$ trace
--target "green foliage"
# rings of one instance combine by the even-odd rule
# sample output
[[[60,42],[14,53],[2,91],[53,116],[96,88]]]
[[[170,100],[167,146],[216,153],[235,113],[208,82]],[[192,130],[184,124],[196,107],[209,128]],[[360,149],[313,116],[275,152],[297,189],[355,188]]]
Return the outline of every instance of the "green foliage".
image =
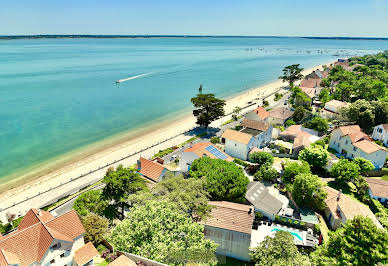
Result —
[[[323,133],[327,132],[328,128],[329,128],[328,121],[324,118],[317,116],[315,116],[312,120],[304,125],[306,127],[314,130],[318,132],[323,132]]]
[[[374,213],[376,217],[382,225],[387,231],[388,227],[388,209],[383,206],[380,202],[374,199],[372,199],[369,204],[369,205],[371,209]]]
[[[330,234],[330,239],[323,245],[318,247],[316,251],[310,254],[312,261],[315,265],[358,265],[362,266],[367,265],[380,265],[388,263],[388,235],[386,231],[377,227],[369,217],[356,216],[354,219],[348,221],[340,228]]]
[[[362,174],[364,173],[372,170],[375,169],[374,165],[368,160],[364,158],[358,157],[354,159],[353,162],[358,165],[360,169],[360,173]]]
[[[283,70],[283,75],[279,77],[280,80],[281,78],[283,82],[288,82],[290,85],[290,87],[293,87],[294,82],[303,78],[303,75],[301,73],[303,70],[304,69],[300,67],[300,64],[292,64],[294,65],[286,66]]]
[[[326,88],[323,88],[320,92],[319,96],[319,100],[323,103],[325,104],[327,102],[331,100],[330,94],[330,90]]]
[[[254,175],[254,179],[257,181],[261,181],[262,180],[270,182],[275,182],[278,176],[278,173],[275,168],[274,168],[269,164],[263,164]]]
[[[212,200],[222,200],[240,202],[244,201],[246,191],[249,180],[244,174],[242,169],[238,166],[231,162],[224,161],[220,159],[212,159],[208,157],[203,157],[196,160],[192,163],[189,174],[194,178],[200,178],[204,177],[205,186],[206,190],[210,193]]]
[[[250,165],[250,164],[240,159],[236,158],[232,161],[235,163],[244,167],[246,167]]]
[[[232,117],[234,121],[237,121],[239,117],[238,116],[242,109],[242,108],[237,106],[237,107],[234,108],[233,111]]]
[[[214,94],[198,94],[197,97],[193,97],[191,100],[195,108],[193,111],[193,115],[197,118],[197,124],[201,126],[206,127],[213,121],[225,115],[224,107],[226,103],[224,100],[218,99],[214,97]]]
[[[307,107],[311,105],[312,101],[310,97],[305,93],[301,91],[300,92],[296,92],[295,95],[294,99],[294,103],[296,106],[300,106]]]
[[[298,123],[299,123],[304,119],[306,111],[305,110],[302,106],[298,106],[295,110],[292,117],[295,122]]]
[[[164,263],[171,265],[183,265],[191,263],[216,264],[216,259],[214,254],[217,246],[212,240],[205,239],[203,232],[203,226],[192,221],[190,217],[168,201],[162,201],[150,200],[141,205],[133,207],[126,218],[112,230],[109,240],[112,245],[118,250],[131,253]]]
[[[290,162],[286,162],[288,163],[284,166],[284,169],[282,177],[283,182],[288,183],[293,183],[295,178],[298,174],[306,174],[311,173],[310,169],[310,165],[305,161],[300,162],[298,161],[294,161]]]
[[[310,165],[314,168],[318,169],[323,167],[326,165],[329,158],[329,154],[326,149],[320,146],[316,145],[308,147],[307,147],[300,152],[298,158],[300,160],[306,161]]]
[[[353,181],[359,176],[360,172],[360,167],[355,163],[346,159],[342,158],[336,163],[335,163],[331,169],[331,176],[336,179],[336,181],[340,183],[345,184],[348,182]]]
[[[282,231],[278,231],[273,238],[267,235],[264,240],[258,246],[251,250],[250,256],[253,263],[258,266],[261,265],[298,266],[304,266],[311,265],[307,256],[301,254],[298,249],[294,243],[293,237],[290,233]]]
[[[296,125],[296,122],[294,121],[295,120],[289,119],[285,122],[285,126],[288,127],[292,125]]]
[[[114,208],[115,207],[121,206],[121,217],[125,216],[124,215],[124,210],[128,196],[131,194],[146,188],[145,181],[134,169],[128,168],[124,168],[121,164],[115,170],[109,169],[103,179],[105,186],[102,193],[104,199],[115,202],[113,204]]]
[[[254,152],[250,154],[249,159],[250,161],[259,165],[260,166],[267,164],[272,165],[274,160],[273,156],[269,153],[265,152]]]
[[[309,173],[305,173],[301,174],[298,174],[295,178],[292,188],[292,196],[296,203],[301,207],[309,207],[315,209],[313,210],[321,211],[325,208],[326,204],[325,203],[327,192],[323,188],[323,183],[317,175],[313,175]]]
[[[154,158],[161,158],[175,151],[174,150],[172,147],[168,147],[170,148],[167,148],[163,150],[158,150],[160,151],[156,153],[153,157]]]
[[[214,138],[213,136],[210,140],[211,143],[216,144],[217,144],[221,142],[219,137],[214,136]]]
[[[106,236],[109,231],[109,223],[108,219],[105,218],[98,215],[94,213],[89,213],[86,215],[81,217],[81,221],[83,226],[84,227],[86,232],[84,236],[85,243],[86,242],[91,242],[96,246],[97,246],[104,240]]]
[[[268,107],[269,105],[269,104],[268,100],[263,100],[263,105],[264,107]]]
[[[275,99],[275,101],[279,101],[283,96],[283,94],[281,93],[276,92],[275,95],[274,101]]]
[[[106,209],[108,205],[108,201],[102,198],[102,191],[100,190],[91,190],[81,194],[76,200],[74,203],[73,207],[80,216],[84,216],[91,212],[100,215],[104,215],[105,209]]]
[[[375,109],[373,103],[369,102],[365,100],[358,100],[347,107],[341,108],[341,113],[351,121],[353,121],[357,123],[362,129],[369,132],[374,125],[375,115],[374,111]]]

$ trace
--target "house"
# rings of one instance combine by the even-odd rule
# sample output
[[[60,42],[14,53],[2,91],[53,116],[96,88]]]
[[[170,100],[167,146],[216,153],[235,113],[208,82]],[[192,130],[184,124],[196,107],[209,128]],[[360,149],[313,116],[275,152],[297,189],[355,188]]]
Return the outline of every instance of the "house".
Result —
[[[295,158],[296,157],[298,156],[300,151],[307,147],[308,147],[313,143],[319,140],[321,138],[316,135],[313,135],[308,132],[304,131],[301,131],[294,140],[292,148],[292,152]]]
[[[285,204],[279,199],[269,192],[269,190],[263,183],[256,181],[249,183],[245,197],[248,202],[254,206],[255,212],[259,212],[269,219],[273,221],[275,220],[275,216],[281,211],[283,207],[287,207],[287,203]]]
[[[207,142],[205,143],[197,143],[193,145],[189,148],[185,150],[182,154],[180,161],[180,168],[182,172],[186,172],[190,170],[190,167],[193,161],[199,158],[201,158],[205,156],[208,157],[215,159],[221,159],[229,162],[233,161],[233,158],[221,150],[217,148],[214,144]]]
[[[303,127],[302,125],[291,125],[284,131],[279,134],[279,137],[287,141],[292,141],[302,132],[306,132],[310,134],[311,135],[318,136],[318,132],[315,131],[311,129]]]
[[[269,113],[268,122],[272,124],[279,125],[284,125],[285,122],[290,118],[291,118],[294,112],[286,108],[282,107],[278,108],[276,108],[269,111]]]
[[[369,217],[379,228],[383,228],[373,213],[368,206],[361,203],[343,194],[339,191],[330,187],[326,186],[325,190],[328,194],[325,201],[326,205],[324,212],[328,222],[331,228],[335,230],[340,227],[342,223],[346,223],[346,221],[354,218],[354,217],[359,215]]]
[[[198,222],[204,225],[204,234],[206,238],[210,239],[219,244],[216,253],[222,255],[245,261],[250,261],[249,250],[251,239],[252,228],[254,219],[254,211],[252,206],[235,203],[224,201],[210,201],[209,205],[213,206],[210,215],[210,217],[205,220]]]
[[[257,143],[257,147],[261,148],[265,146],[271,141],[273,126],[267,122],[244,119],[240,125],[244,128],[239,132],[243,132],[251,135],[255,137]]]
[[[357,125],[353,125],[349,126],[344,126],[337,128],[330,133],[330,138],[329,147],[337,151],[342,156],[346,158],[353,159],[357,157],[364,158],[372,162],[376,169],[381,169],[384,165],[388,152],[385,148],[378,145],[372,141],[368,135],[361,131],[360,127]]]
[[[382,203],[388,203],[388,181],[371,178],[367,178],[366,180],[369,186],[368,192],[371,198],[375,199],[381,202]]]
[[[230,129],[226,129],[222,135],[222,142],[225,143],[225,152],[229,155],[233,157],[238,158],[242,160],[247,160],[248,158],[248,154],[252,148],[257,146],[257,143],[256,138],[249,134]]]
[[[321,116],[328,119],[337,119],[341,118],[340,111],[340,109],[349,105],[351,104],[344,102],[336,100],[331,100],[325,104],[323,109],[321,111]]]
[[[374,127],[372,135],[372,138],[375,140],[381,141],[384,145],[384,146],[388,146],[388,124],[381,124],[379,125]]]
[[[153,161],[140,157],[140,158],[137,162],[137,168],[140,175],[155,183],[156,183],[160,182],[169,171],[168,169],[164,167],[162,163],[157,161]]]
[[[340,66],[346,70],[351,70],[350,65],[349,67],[349,63],[347,59],[338,59],[338,61],[334,63],[334,67],[335,66],[339,65]]]
[[[322,79],[323,77],[323,72],[321,70],[317,69],[315,70],[309,74],[305,76],[305,79]]]
[[[31,208],[23,218],[15,231],[3,236],[0,235],[0,265],[26,266],[31,265],[57,265],[61,266],[66,265],[93,265],[95,257],[98,257],[98,252],[91,242],[84,244],[84,238],[85,230],[82,225],[77,213],[72,210],[60,216],[54,217],[51,213],[41,210]]]
[[[245,115],[245,118],[250,120],[261,121],[268,122],[269,113],[262,107],[259,107],[249,112]]]

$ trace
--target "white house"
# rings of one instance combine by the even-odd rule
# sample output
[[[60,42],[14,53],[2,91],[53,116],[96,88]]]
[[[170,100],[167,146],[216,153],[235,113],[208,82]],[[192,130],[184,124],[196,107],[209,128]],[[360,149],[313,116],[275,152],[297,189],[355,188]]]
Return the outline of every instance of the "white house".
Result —
[[[337,128],[331,133],[330,138],[329,147],[335,150],[343,156],[350,159],[353,159],[357,157],[361,157],[366,159],[372,162],[376,169],[381,169],[384,165],[388,153],[386,149],[378,145],[372,141],[368,135],[361,131],[360,127],[357,125],[352,125],[350,126],[345,126]]]
[[[255,137],[256,139],[258,149],[259,148],[261,148],[265,146],[271,141],[273,126],[267,122],[244,119],[240,125],[244,128],[239,132],[243,132],[251,135]]]
[[[388,146],[388,124],[381,124],[379,125],[374,127],[372,135],[372,137],[374,140],[378,140],[382,142],[385,146]]]
[[[222,135],[222,142],[225,143],[225,152],[229,155],[235,158],[238,158],[242,160],[247,160],[248,158],[248,154],[252,148],[256,147],[257,145],[257,140],[252,135],[234,130],[230,129],[226,129]]]
[[[249,250],[251,239],[252,229],[254,217],[254,210],[252,206],[235,203],[224,201],[210,201],[209,205],[213,206],[209,217],[208,219],[198,222],[204,225],[204,233],[206,238],[211,239],[219,245],[215,253],[245,261],[250,261]]]
[[[382,203],[388,203],[388,181],[371,178],[367,178],[366,180],[369,186],[368,192],[371,198],[375,199],[381,202]]]
[[[324,107],[321,111],[321,116],[330,119],[336,119],[341,118],[340,111],[340,109],[349,105],[349,103],[336,100],[332,100],[328,102],[327,102]]]
[[[73,210],[55,218],[51,213],[44,211],[35,209],[31,209],[24,217],[15,231],[3,236],[0,235],[0,265],[12,266],[45,265],[57,265],[61,266],[82,265],[94,265],[94,259],[99,256],[98,252],[91,242],[85,245],[84,240],[85,229],[83,227],[77,213]]]

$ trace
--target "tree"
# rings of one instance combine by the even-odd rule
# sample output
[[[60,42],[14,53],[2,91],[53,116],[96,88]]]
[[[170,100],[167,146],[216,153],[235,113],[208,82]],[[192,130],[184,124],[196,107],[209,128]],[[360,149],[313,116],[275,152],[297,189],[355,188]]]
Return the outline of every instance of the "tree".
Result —
[[[327,196],[327,192],[323,188],[323,183],[318,176],[312,174],[306,173],[304,174],[298,174],[295,178],[292,188],[292,196],[295,201],[299,206],[304,207],[310,207],[316,210],[322,211],[326,207],[325,201]]]
[[[190,98],[195,108],[193,111],[193,115],[197,118],[197,124],[207,128],[210,123],[217,119],[225,115],[224,107],[226,103],[224,100],[218,99],[214,97],[214,94],[198,94],[197,97]]]
[[[341,108],[340,112],[343,116],[347,117],[350,121],[353,121],[357,123],[362,129],[366,131],[370,131],[373,126],[375,125],[374,120],[375,119],[374,108],[373,104],[365,100],[357,100],[357,101],[351,104],[350,106]]]
[[[319,100],[323,103],[325,104],[326,102],[330,101],[330,90],[326,88],[324,88],[320,91],[319,96]]]
[[[311,257],[314,265],[357,265],[361,266],[366,265],[384,265],[388,263],[388,235],[386,231],[377,227],[369,217],[356,216],[352,220],[348,220],[343,226],[330,234],[330,237],[326,243],[318,247],[316,251],[311,254]]]
[[[293,183],[295,178],[298,174],[300,174],[307,173],[305,174],[311,173],[310,169],[310,165],[305,161],[293,161],[291,162],[287,162],[287,164],[285,165],[282,177],[282,180],[287,183]]]
[[[292,88],[294,84],[294,82],[303,78],[303,76],[301,73],[303,70],[303,68],[300,68],[300,64],[292,64],[294,65],[286,66],[283,70],[283,75],[279,77],[280,80],[281,78],[283,82],[289,82],[290,87]]]
[[[222,200],[238,202],[244,201],[248,183],[249,183],[249,179],[244,174],[242,169],[232,162],[228,162],[220,159],[212,159],[208,157],[203,157],[196,160],[192,163],[189,174],[193,178],[200,178],[204,177],[204,184],[206,189],[210,194],[212,200]]]
[[[211,240],[205,239],[203,232],[203,226],[192,221],[190,217],[168,201],[162,201],[150,200],[141,205],[137,205],[133,207],[126,218],[112,230],[109,240],[112,245],[118,250],[125,252],[131,253],[164,263],[171,265],[184,265],[190,263],[215,264],[216,259],[214,254],[218,245]]]
[[[114,206],[116,207],[121,206],[121,217],[124,218],[124,210],[126,205],[127,199],[129,195],[138,191],[145,189],[146,185],[145,186],[146,181],[133,169],[129,168],[124,168],[121,164],[115,170],[109,169],[103,179],[105,186],[102,193],[104,198],[110,201],[114,201]]]
[[[331,176],[335,178],[337,182],[344,184],[346,184],[351,181],[353,181],[359,176],[360,172],[360,167],[355,163],[343,158],[341,158],[338,162],[333,165],[331,169]]]
[[[74,210],[76,210],[79,215],[84,216],[91,212],[100,215],[104,215],[104,212],[108,205],[108,201],[103,199],[101,190],[91,190],[81,194],[76,200],[73,206]]]
[[[242,109],[241,108],[241,107],[236,106],[233,110],[233,114],[232,116],[235,121],[239,120],[238,119],[238,116]]]
[[[304,108],[302,106],[298,106],[295,110],[292,117],[293,117],[293,119],[296,123],[300,123],[304,118],[306,112]]]
[[[198,179],[192,178],[186,179],[181,175],[174,177],[168,176],[163,180],[156,185],[151,191],[151,193],[158,197],[171,202],[177,205],[179,209],[185,212],[204,218],[210,213],[211,207],[208,203],[210,195],[205,188],[203,179]]]
[[[354,163],[358,165],[360,169],[360,173],[362,174],[364,173],[372,170],[375,169],[374,165],[368,160],[364,158],[358,157],[354,159],[353,162]]]
[[[272,165],[274,160],[273,156],[269,153],[265,152],[252,152],[249,157],[250,161],[259,165],[260,166],[267,164]]]
[[[300,152],[298,158],[300,160],[306,161],[308,163],[314,168],[318,169],[323,167],[326,166],[329,157],[329,153],[322,147],[318,145],[313,146],[307,147]]]
[[[308,256],[302,255],[294,243],[293,237],[290,233],[283,231],[278,231],[273,238],[267,235],[264,240],[256,247],[252,249],[250,254],[251,260],[257,266],[263,265],[274,266],[304,266],[311,265]]]
[[[305,124],[305,127],[312,129],[318,132],[326,132],[328,129],[329,128],[328,121],[324,118],[317,116],[315,116],[311,121]]]
[[[84,236],[85,243],[86,242],[91,242],[96,246],[102,242],[105,238],[107,235],[109,231],[109,222],[107,218],[102,217],[97,214],[89,212],[86,216],[82,216],[81,219],[82,224],[86,232]]]
[[[259,181],[264,180],[270,182],[275,182],[278,177],[279,176],[277,170],[274,168],[269,164],[263,164],[259,169],[254,175],[254,179]]]

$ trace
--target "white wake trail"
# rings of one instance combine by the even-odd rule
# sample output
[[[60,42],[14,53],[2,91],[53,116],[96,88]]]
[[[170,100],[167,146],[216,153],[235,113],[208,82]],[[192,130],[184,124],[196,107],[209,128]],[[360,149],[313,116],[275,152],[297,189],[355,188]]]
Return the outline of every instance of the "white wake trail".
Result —
[[[150,73],[146,73],[138,75],[137,75],[122,79],[117,80],[116,83],[119,83],[127,81],[132,80],[146,76],[152,74],[152,72],[148,72]]]

